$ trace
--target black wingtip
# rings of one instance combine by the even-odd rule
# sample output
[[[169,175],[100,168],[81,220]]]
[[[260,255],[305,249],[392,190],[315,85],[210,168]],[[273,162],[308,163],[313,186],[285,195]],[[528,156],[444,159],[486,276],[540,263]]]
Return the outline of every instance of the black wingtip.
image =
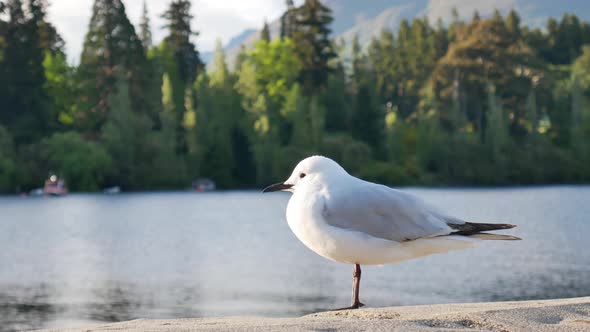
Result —
[[[471,235],[483,232],[490,231],[510,229],[517,227],[516,225],[508,224],[500,224],[480,223],[476,223],[466,222],[463,224],[447,224],[454,230],[456,231],[451,234],[462,235]]]

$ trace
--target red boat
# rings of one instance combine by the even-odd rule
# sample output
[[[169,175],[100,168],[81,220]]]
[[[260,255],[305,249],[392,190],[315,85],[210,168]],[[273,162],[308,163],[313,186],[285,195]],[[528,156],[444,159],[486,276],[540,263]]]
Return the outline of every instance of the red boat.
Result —
[[[45,195],[54,196],[63,196],[67,194],[68,194],[68,189],[66,184],[64,180],[63,179],[59,179],[56,175],[52,175],[48,180],[46,180],[43,191]]]
[[[200,179],[198,180],[193,182],[192,185],[193,189],[197,191],[198,192],[208,192],[216,190],[216,185],[214,181],[210,179]]]

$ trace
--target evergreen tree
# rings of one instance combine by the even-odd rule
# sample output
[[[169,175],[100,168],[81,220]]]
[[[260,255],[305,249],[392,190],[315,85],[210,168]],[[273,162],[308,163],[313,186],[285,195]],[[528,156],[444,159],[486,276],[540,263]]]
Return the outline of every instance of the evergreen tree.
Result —
[[[15,188],[16,182],[17,165],[16,163],[13,143],[12,138],[9,133],[4,127],[0,125],[0,192],[2,193],[13,192]]]
[[[506,18],[506,25],[508,30],[512,35],[513,33],[514,38],[520,38],[521,36],[521,26],[520,28],[521,21],[520,17],[517,12],[513,9],[512,9]]]
[[[359,87],[354,99],[351,125],[352,123],[352,136],[355,138],[365,142],[372,148],[376,150],[381,146],[384,126],[382,121],[384,117],[380,109],[379,104],[375,103],[375,98],[372,94],[373,88],[367,83],[363,83]]]
[[[133,128],[136,123],[134,115],[131,109],[131,103],[129,89],[129,84],[125,78],[119,76],[116,83],[116,91],[109,98],[109,109],[110,113],[108,119],[101,131],[102,140],[113,159],[115,164],[114,173],[109,180],[111,182],[126,189],[134,188],[132,179],[137,160],[136,153],[136,142],[140,133],[137,133]]]
[[[186,165],[184,157],[184,151],[179,151],[178,146],[180,140],[184,141],[182,123],[179,122],[177,116],[174,112],[174,103],[172,99],[174,94],[172,85],[166,74],[164,73],[162,89],[162,102],[163,108],[159,113],[160,129],[151,135],[150,139],[151,149],[155,157],[152,164],[152,186],[159,188],[175,188],[182,186],[186,183]]]
[[[443,57],[446,53],[448,49],[449,42],[448,37],[448,32],[443,23],[442,19],[440,18],[436,22],[436,27],[433,34],[433,43],[435,58],[437,60]]]
[[[572,149],[579,160],[586,162],[590,161],[590,145],[588,142],[588,138],[590,135],[590,103],[588,98],[584,95],[579,77],[574,76],[571,89],[571,138],[570,138]]]
[[[218,39],[216,43],[216,47],[213,59],[213,62],[215,70],[209,75],[210,79],[210,84],[217,86],[222,86],[230,82],[229,71],[225,60],[225,56],[221,40]]]
[[[501,99],[497,97],[495,89],[493,86],[488,86],[488,111],[486,120],[485,141],[489,148],[490,148],[492,160],[497,163],[503,161],[503,150],[509,141],[508,124],[503,110],[502,109],[502,103]]]
[[[191,40],[192,37],[199,35],[191,27],[193,16],[190,12],[192,3],[188,0],[175,0],[170,3],[168,10],[161,16],[167,22],[165,26],[168,30],[168,34],[165,38],[164,42],[173,54],[180,80],[186,85],[192,85],[198,74],[198,70],[202,67],[202,63],[195,45]]]
[[[142,42],[142,44],[146,52],[152,47],[152,35],[149,15],[146,1],[144,0],[142,14],[140,24],[140,32],[139,36]]]
[[[285,12],[281,17],[281,21],[280,36],[282,38],[292,38],[295,31],[295,26],[297,9],[294,5],[293,0],[286,0],[286,6],[287,8]]]
[[[383,135],[383,131],[385,127],[383,123],[384,115],[381,111],[377,96],[375,94],[374,80],[368,67],[367,58],[360,53],[360,48],[357,41],[353,42],[353,75],[352,79],[353,83],[353,97],[351,116],[351,131],[352,137],[368,144],[374,151],[378,151],[381,146]]]
[[[145,83],[142,79],[141,74],[146,65],[144,49],[139,38],[136,33],[125,12],[125,7],[121,0],[94,0],[93,13],[86,36],[78,72],[81,89],[81,98],[79,108],[81,112],[80,116],[83,122],[80,126],[89,131],[97,131],[106,120],[108,112],[108,101],[112,94],[115,93],[117,81],[116,73],[121,73],[129,78],[129,88],[132,108],[138,112],[147,110],[144,103]]]
[[[267,41],[265,42],[269,42],[271,41],[270,30],[267,22],[265,20],[263,28],[261,31],[260,36],[260,40]]]
[[[410,45],[410,27],[409,22],[404,18],[399,24],[396,41],[396,46],[394,50],[395,58],[394,67],[396,82],[395,92],[396,98],[392,101],[398,106],[399,114],[404,118],[414,111],[414,108],[410,105],[407,94],[408,83],[413,79],[410,76],[409,65],[409,58],[411,57],[408,53]]]
[[[75,120],[75,110],[76,98],[79,92],[75,80],[75,69],[68,64],[64,55],[60,53],[53,54],[47,51],[43,64],[46,81],[44,88],[50,99],[49,111],[51,118],[58,120],[59,124],[54,129],[59,129],[59,127],[73,127]]]
[[[320,0],[306,0],[302,6],[297,9],[297,14],[295,24],[295,32],[293,35],[296,47],[296,51],[302,68],[299,80],[307,94],[317,91],[325,86],[329,73],[333,71],[329,63],[336,55],[329,37],[331,32],[330,25],[333,20],[331,10],[320,2]]]
[[[342,66],[329,76],[326,90],[322,93],[322,104],[324,105],[326,113],[325,122],[325,128],[327,132],[341,131],[341,132],[349,130],[350,128],[351,99],[346,77],[345,69]]]
[[[233,70],[235,73],[239,73],[241,71],[242,65],[247,58],[247,53],[246,49],[244,45],[241,45],[240,48],[239,52],[236,58]]]
[[[392,101],[396,92],[395,81],[395,60],[394,56],[395,48],[395,40],[392,32],[388,30],[381,31],[380,38],[374,38],[369,46],[368,56],[376,78],[376,86],[381,102],[386,103]],[[358,42],[357,37],[353,42],[353,50],[359,46],[355,46]],[[359,57],[357,56],[353,56],[353,60]]]
[[[24,3],[20,0],[9,0],[6,5],[8,20],[4,28],[3,73],[5,100],[0,103],[0,123],[6,124],[13,136],[16,144],[31,143],[48,133],[56,119],[52,119],[48,107],[48,98],[44,89],[45,79],[43,64],[45,51],[42,47],[41,41],[40,28],[45,20],[46,8],[40,0],[28,1],[27,16],[24,10]]]
[[[527,123],[526,127],[531,137],[536,137],[538,130],[538,126],[539,118],[535,90],[531,89],[526,101],[526,117]]]
[[[533,81],[538,80],[543,76],[543,67],[533,51],[523,43],[522,39],[517,38],[509,32],[503,20],[499,14],[494,18],[477,22],[456,31],[459,37],[456,42],[452,43],[446,55],[438,63],[433,74],[433,79],[439,90],[441,101],[447,105],[451,104],[456,82],[461,82],[461,107],[466,110],[468,118],[478,130],[483,130],[482,126],[485,116],[486,106],[481,101],[487,97],[487,84],[493,84],[496,89],[496,95],[503,99],[506,112],[514,114],[511,124],[511,133],[517,135],[525,132],[522,126],[525,115],[525,103]]]

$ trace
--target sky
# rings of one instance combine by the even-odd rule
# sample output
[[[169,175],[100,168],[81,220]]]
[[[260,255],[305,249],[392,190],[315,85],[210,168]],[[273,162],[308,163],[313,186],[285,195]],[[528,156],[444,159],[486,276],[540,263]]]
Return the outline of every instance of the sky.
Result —
[[[284,9],[285,0],[192,0],[192,10],[194,18],[193,28],[201,33],[195,40],[200,52],[214,50],[216,40],[220,39],[225,44],[233,37],[250,28],[261,28],[265,19],[271,21],[280,16]],[[49,17],[52,23],[56,25],[59,32],[65,40],[69,61],[77,63],[81,53],[85,34],[86,34],[94,0],[50,0]],[[160,18],[171,0],[146,0],[151,20],[152,30],[154,37],[154,42],[159,42],[166,33],[161,28],[163,22]],[[142,12],[143,0],[123,0],[126,7],[126,12],[131,22],[137,26]]]

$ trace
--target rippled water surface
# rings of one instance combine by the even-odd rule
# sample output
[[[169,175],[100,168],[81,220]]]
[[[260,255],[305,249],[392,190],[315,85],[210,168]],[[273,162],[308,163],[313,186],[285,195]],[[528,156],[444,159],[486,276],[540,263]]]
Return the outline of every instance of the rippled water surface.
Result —
[[[0,198],[0,330],[77,326],[139,318],[163,318],[240,315],[293,316],[349,304],[352,266],[327,261],[305,248],[289,230],[284,214],[289,194],[262,195],[258,192],[225,192],[208,194],[175,193],[126,194],[117,196],[77,195],[56,199],[40,198]],[[518,242],[485,242],[475,249],[424,258],[402,264],[363,268],[361,300],[371,306],[534,299],[585,296],[590,294],[590,187],[549,187],[516,189],[406,189],[447,212],[472,221],[506,222],[520,225],[510,233],[525,239]]]

